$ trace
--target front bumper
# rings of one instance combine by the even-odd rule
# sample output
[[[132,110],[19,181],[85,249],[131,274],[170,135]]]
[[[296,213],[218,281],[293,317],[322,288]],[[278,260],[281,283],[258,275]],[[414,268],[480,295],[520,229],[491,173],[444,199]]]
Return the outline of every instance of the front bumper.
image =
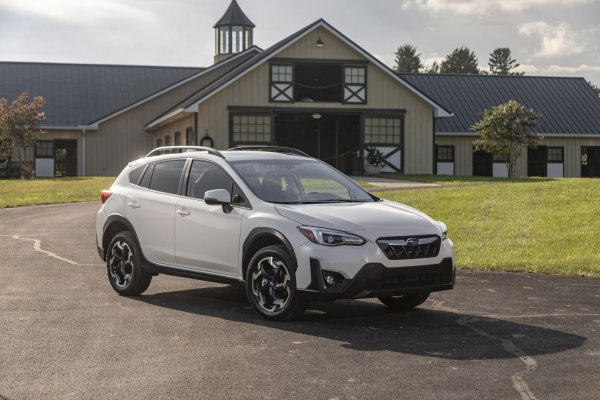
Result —
[[[453,289],[455,282],[455,269],[452,258],[448,257],[443,259],[439,264],[392,268],[388,268],[379,263],[371,263],[364,265],[352,279],[343,279],[334,287],[326,287],[323,278],[323,273],[319,261],[315,259],[310,259],[311,284],[305,289],[299,291],[310,300],[322,300],[351,299],[394,296],[448,290]]]

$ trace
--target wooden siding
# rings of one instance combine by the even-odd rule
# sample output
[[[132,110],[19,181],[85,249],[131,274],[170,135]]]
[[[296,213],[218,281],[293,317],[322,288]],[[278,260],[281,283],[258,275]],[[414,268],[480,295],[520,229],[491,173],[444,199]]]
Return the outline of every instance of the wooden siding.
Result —
[[[172,122],[166,125],[155,130],[153,133],[156,139],[161,139],[164,146],[166,136],[171,135],[172,145],[174,145],[174,136],[176,132],[180,132],[181,141],[180,145],[193,145],[193,143],[190,144],[186,143],[186,132],[187,128],[195,129],[195,114],[190,114],[185,117],[178,120]]]
[[[113,118],[101,124],[97,132],[88,131],[86,135],[87,165],[86,175],[113,176],[118,174],[128,162],[146,154],[155,146],[155,136],[144,132],[144,126],[198,91],[209,83],[230,70],[249,57],[246,56],[207,73],[152,100]],[[185,129],[181,132],[185,137]]]
[[[404,165],[406,173],[433,173],[433,108],[373,64],[367,64],[368,84],[368,104],[314,103],[303,102],[291,103],[273,103],[269,101],[269,63],[267,62],[251,71],[241,78],[199,105],[198,122],[198,130],[201,137],[207,131],[215,141],[215,147],[222,149],[229,147],[229,106],[282,107],[291,109],[298,108],[354,110],[385,109],[406,110],[405,121],[405,130]],[[322,60],[347,60],[352,59],[363,60],[360,55],[323,29],[318,29],[275,56],[277,57],[305,59],[310,58]],[[326,47],[317,48],[316,41],[320,34]]]
[[[538,143],[543,146],[560,147],[564,147],[564,177],[581,177],[581,146],[600,146],[600,138],[576,138],[563,137],[559,138],[548,136]],[[451,145],[455,146],[455,175],[460,176],[472,176],[472,165],[473,161],[472,152],[473,142],[476,138],[472,136],[471,137],[457,136],[436,136],[436,144],[441,145]],[[516,167],[516,176],[527,176],[527,150],[524,149],[521,156],[518,160]]]

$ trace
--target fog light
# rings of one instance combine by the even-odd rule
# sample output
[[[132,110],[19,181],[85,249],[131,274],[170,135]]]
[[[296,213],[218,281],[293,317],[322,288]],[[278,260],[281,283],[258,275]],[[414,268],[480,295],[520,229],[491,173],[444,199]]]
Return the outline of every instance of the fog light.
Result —
[[[325,283],[326,288],[332,288],[338,286],[343,280],[344,279],[342,275],[336,272],[324,271],[322,271],[323,279],[324,285]]]

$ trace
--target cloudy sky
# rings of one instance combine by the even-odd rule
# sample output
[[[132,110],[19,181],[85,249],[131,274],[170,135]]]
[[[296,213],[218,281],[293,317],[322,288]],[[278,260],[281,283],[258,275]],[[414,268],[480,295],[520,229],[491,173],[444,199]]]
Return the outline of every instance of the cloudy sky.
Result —
[[[488,55],[496,47],[509,47],[525,72],[532,75],[582,76],[600,85],[600,0],[295,0],[238,0],[239,4],[255,24],[255,43],[264,48],[321,17],[325,19],[356,42],[392,67],[395,49],[404,42],[417,46],[425,63],[442,58],[456,47],[466,46],[475,51],[482,67],[487,68]],[[0,0],[0,61],[27,61],[118,64],[206,66],[211,64],[214,50],[213,24],[222,16],[230,0]]]

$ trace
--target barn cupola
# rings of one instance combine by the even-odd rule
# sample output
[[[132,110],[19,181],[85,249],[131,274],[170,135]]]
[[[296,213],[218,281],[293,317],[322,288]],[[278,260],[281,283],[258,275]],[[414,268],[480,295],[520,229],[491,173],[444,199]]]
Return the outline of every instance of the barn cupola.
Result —
[[[255,26],[239,7],[236,0],[232,0],[227,10],[220,20],[214,25],[215,31],[215,55],[214,59],[216,63],[225,59],[233,55],[241,52],[253,46],[253,29]]]

